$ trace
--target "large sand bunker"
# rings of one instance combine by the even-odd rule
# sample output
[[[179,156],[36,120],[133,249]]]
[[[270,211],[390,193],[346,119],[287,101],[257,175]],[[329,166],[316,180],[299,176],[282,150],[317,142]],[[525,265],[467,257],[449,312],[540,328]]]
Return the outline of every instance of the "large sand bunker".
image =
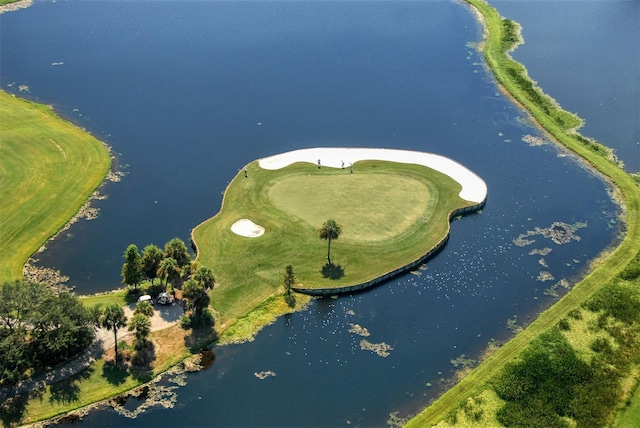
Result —
[[[245,237],[251,238],[255,238],[259,237],[263,235],[265,231],[264,227],[256,224],[248,219],[240,219],[234,223],[231,227],[232,232],[238,235]]]
[[[282,168],[297,162],[306,162],[314,164],[320,162],[321,166],[325,166],[337,168],[346,167],[358,161],[365,160],[377,160],[422,165],[433,169],[449,176],[463,186],[459,196],[463,199],[471,202],[482,203],[487,197],[487,185],[480,177],[464,166],[446,157],[430,153],[394,149],[360,148],[312,148],[292,151],[265,158],[259,160],[260,168],[273,170]]]

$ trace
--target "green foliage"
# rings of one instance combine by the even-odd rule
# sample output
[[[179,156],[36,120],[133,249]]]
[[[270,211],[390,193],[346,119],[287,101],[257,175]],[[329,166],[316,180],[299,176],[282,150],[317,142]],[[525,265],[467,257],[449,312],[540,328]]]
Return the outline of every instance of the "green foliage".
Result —
[[[322,226],[318,231],[320,239],[327,240],[328,242],[328,248],[327,259],[330,266],[332,264],[330,255],[331,243],[332,240],[337,240],[342,233],[341,226],[337,224],[335,220],[329,218]]]
[[[191,260],[186,244],[180,238],[174,238],[166,243],[164,250],[164,258],[173,258],[176,262],[180,268],[182,268],[189,264]]]
[[[295,283],[296,279],[293,269],[292,265],[287,265],[285,270],[284,281],[285,295],[285,299],[289,307],[295,307],[296,303],[295,297],[292,293],[292,288]]]
[[[558,323],[558,329],[562,331],[569,331],[571,328],[570,324],[566,318],[562,318]]]
[[[180,319],[180,324],[183,329],[187,329],[191,328],[191,318],[190,316],[185,314]]]
[[[181,270],[176,260],[170,257],[162,260],[159,266],[157,273],[158,277],[164,279],[164,283],[165,287],[168,282],[170,282],[175,286],[177,282],[180,278],[180,274]]]
[[[213,288],[215,284],[215,278],[213,273],[211,269],[207,267],[202,266],[197,268],[196,272],[193,276],[193,279],[201,285],[202,285],[205,290],[209,290]]]
[[[144,301],[142,302],[138,302],[134,311],[134,315],[141,314],[142,314],[147,317],[152,317],[154,313],[154,309],[152,304],[148,301]]]
[[[625,324],[630,324],[634,322],[640,322],[640,291],[637,287],[629,286],[617,281],[613,281],[601,287],[602,288],[584,305],[590,310],[594,312],[601,312],[603,317],[610,316]]]
[[[508,364],[495,383],[495,390],[507,404],[497,413],[498,421],[506,426],[526,426],[525,421],[532,426],[566,426],[559,418],[572,415],[571,404],[574,399],[574,392],[578,387],[589,383],[593,377],[593,371],[587,363],[580,359],[564,336],[555,328],[537,337],[523,353],[521,361]]]
[[[209,306],[210,299],[203,285],[193,279],[187,280],[183,286],[183,297],[188,300],[188,307],[193,310],[195,316],[200,316],[205,308]]]
[[[149,244],[143,249],[142,258],[142,269],[144,274],[147,278],[151,280],[152,284],[154,279],[157,278],[157,272],[164,255],[161,249],[155,245]]]
[[[633,281],[640,278],[640,251],[635,257],[633,261],[627,265],[620,275],[621,278],[628,281]]]
[[[0,385],[15,383],[24,378],[29,369],[45,368],[58,363],[76,354],[90,344],[94,337],[93,325],[90,311],[83,306],[75,295],[67,291],[57,292],[43,284],[16,281],[12,283],[5,283],[0,286],[0,357]]]
[[[139,312],[134,314],[129,324],[128,330],[133,331],[136,339],[136,348],[141,348],[146,342],[151,330],[151,324],[148,316],[143,313]]]
[[[127,319],[122,307],[116,304],[112,304],[104,308],[99,319],[100,325],[110,331],[113,330],[114,334],[115,350],[115,362],[117,365],[118,359],[118,350],[117,331],[119,328],[123,328],[127,326]]]
[[[125,263],[123,265],[121,272],[122,282],[127,285],[137,287],[143,276],[143,268],[142,259],[135,244],[130,244],[127,248],[124,254]]]

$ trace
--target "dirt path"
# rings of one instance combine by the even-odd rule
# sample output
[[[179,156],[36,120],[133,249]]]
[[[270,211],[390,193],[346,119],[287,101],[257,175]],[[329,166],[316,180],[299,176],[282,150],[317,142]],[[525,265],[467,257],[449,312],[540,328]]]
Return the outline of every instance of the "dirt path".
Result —
[[[96,340],[82,354],[62,366],[34,378],[24,380],[15,386],[0,388],[0,401],[10,397],[58,382],[76,374],[85,369],[96,360],[102,357],[104,353],[115,345],[114,333],[103,328],[96,329]],[[182,308],[178,304],[169,306],[155,306],[154,315],[150,318],[152,331],[162,330],[175,324],[183,314]],[[123,340],[132,334],[126,327],[118,330],[118,341]],[[131,320],[135,304],[124,307],[127,319]]]

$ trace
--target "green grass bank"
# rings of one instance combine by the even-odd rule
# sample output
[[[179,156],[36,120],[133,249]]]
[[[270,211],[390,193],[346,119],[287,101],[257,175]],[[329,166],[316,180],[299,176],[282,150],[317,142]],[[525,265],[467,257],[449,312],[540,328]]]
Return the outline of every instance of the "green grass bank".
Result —
[[[111,161],[109,153],[105,145],[81,129],[56,115],[50,107],[19,99],[0,90],[0,216],[0,282],[9,281],[21,278],[23,265],[46,241],[57,233],[78,211],[102,182],[110,169]]]
[[[481,47],[488,66],[493,73],[499,85],[514,101],[529,111],[538,126],[545,130],[553,139],[578,155],[592,168],[607,177],[617,191],[616,196],[625,210],[626,232],[624,239],[616,249],[601,257],[596,267],[566,295],[552,307],[545,311],[523,331],[495,352],[457,384],[410,421],[407,426],[432,426],[468,409],[471,404],[484,402],[487,407],[496,406],[496,399],[482,399],[488,396],[496,397],[492,383],[508,364],[521,360],[524,351],[545,333],[549,334],[570,313],[593,299],[601,287],[613,286],[612,282],[632,262],[640,250],[640,190],[636,181],[620,167],[609,149],[575,132],[582,122],[574,115],[564,111],[532,82],[522,65],[512,60],[508,52],[520,43],[519,26],[513,22],[502,18],[495,9],[482,0],[467,0],[485,27],[485,40]],[[469,425],[480,426],[499,425],[497,420],[488,418]],[[616,304],[612,301],[607,304]]]

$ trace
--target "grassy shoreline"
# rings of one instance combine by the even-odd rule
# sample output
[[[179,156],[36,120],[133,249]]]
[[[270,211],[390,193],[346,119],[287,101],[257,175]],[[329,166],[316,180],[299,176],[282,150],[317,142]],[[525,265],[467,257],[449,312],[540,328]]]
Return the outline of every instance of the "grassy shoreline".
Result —
[[[458,410],[467,399],[478,396],[489,388],[488,383],[507,362],[514,361],[531,342],[560,321],[572,310],[579,307],[595,294],[599,287],[620,273],[634,258],[640,250],[640,189],[631,176],[623,170],[611,156],[611,152],[591,140],[584,138],[575,131],[582,122],[573,115],[562,111],[559,106],[540,91],[529,78],[523,66],[512,60],[508,54],[519,42],[519,32],[516,28],[517,39],[513,37],[514,32],[496,10],[481,0],[466,0],[483,18],[479,20],[485,28],[485,41],[483,45],[483,52],[488,65],[502,90],[529,112],[539,127],[551,135],[553,139],[585,160],[591,168],[607,177],[619,193],[627,224],[626,235],[618,247],[566,295],[549,309],[545,311],[523,331],[498,350],[467,376],[409,422],[406,426],[432,426]]]
[[[3,138],[0,148],[0,245],[0,282],[11,281],[21,278],[23,266],[38,249],[67,225],[87,202],[103,182],[111,167],[111,158],[106,145],[75,125],[61,118],[49,107],[15,97],[0,90],[0,132]]]

